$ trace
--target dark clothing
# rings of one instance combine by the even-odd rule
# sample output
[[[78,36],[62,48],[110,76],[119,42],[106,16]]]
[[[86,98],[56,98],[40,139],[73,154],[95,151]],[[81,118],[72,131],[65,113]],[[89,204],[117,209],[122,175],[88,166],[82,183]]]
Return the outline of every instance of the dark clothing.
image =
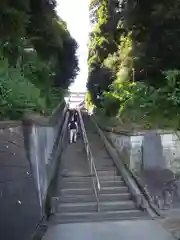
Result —
[[[69,125],[69,129],[72,130],[73,129],[77,129],[77,127],[74,121],[70,121]]]
[[[71,110],[69,110],[69,122],[70,122],[73,116],[73,111]]]
[[[74,121],[77,122],[78,120],[78,114],[76,112],[74,115]]]

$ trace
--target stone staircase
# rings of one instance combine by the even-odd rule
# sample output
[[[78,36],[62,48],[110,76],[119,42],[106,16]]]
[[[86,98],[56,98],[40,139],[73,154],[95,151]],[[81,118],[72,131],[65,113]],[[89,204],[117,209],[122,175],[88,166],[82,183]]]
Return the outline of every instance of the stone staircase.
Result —
[[[131,196],[127,187],[120,176],[108,175],[108,171],[102,171],[99,177],[101,186],[101,189],[99,195],[99,205],[101,211],[97,212],[97,204],[92,185],[92,181],[91,177],[66,177],[62,178],[61,182],[62,186],[59,192],[59,196],[56,201],[53,217],[51,219],[51,223],[63,223],[84,222],[95,221],[118,220],[122,220],[138,218],[147,216],[145,213],[137,209],[136,208],[134,201],[132,201]]]
[[[95,128],[89,118],[89,116],[83,116],[84,123],[92,152],[94,157],[101,188],[99,194],[99,213],[97,210],[97,203],[93,189],[93,185],[91,176],[72,176],[71,174],[60,178],[59,183],[58,197],[54,198],[53,211],[53,215],[51,218],[51,223],[54,224],[65,223],[86,222],[109,221],[127,220],[141,218],[149,218],[147,213],[137,208],[129,190],[122,178],[118,173],[116,168],[114,165],[112,160],[108,154]]]

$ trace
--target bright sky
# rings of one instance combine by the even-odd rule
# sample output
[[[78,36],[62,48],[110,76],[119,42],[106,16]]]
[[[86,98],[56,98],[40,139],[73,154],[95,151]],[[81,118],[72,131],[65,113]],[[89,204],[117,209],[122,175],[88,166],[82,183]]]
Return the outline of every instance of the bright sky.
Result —
[[[57,11],[61,18],[67,22],[68,28],[71,34],[76,40],[78,42],[79,48],[77,52],[77,54],[79,58],[79,62],[80,72],[75,81],[75,83],[69,88],[73,91],[85,91],[86,89],[86,85],[88,73],[87,64],[88,48],[87,50],[88,35],[90,28],[88,7],[90,0],[58,0],[57,3],[58,1]]]

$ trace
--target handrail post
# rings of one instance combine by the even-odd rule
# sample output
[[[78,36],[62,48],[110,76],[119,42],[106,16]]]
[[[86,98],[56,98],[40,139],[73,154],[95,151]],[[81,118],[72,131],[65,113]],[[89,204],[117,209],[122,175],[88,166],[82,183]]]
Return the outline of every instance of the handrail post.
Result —
[[[93,167],[92,162],[92,158],[90,158],[91,162],[91,176],[93,173]]]

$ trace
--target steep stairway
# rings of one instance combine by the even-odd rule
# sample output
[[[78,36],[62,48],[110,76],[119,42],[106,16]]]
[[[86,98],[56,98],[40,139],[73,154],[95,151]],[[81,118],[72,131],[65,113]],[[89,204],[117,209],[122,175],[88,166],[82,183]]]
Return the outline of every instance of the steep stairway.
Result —
[[[97,205],[95,196],[93,190],[91,177],[65,177],[61,179],[62,186],[59,192],[59,196],[56,199],[56,204],[55,208],[54,215],[51,220],[51,223],[65,223],[97,221],[116,220],[121,220],[132,219],[146,216],[146,214],[136,208],[134,201],[132,201],[131,196],[127,187],[124,183],[120,176],[108,175],[106,171],[105,175],[101,173],[99,177],[101,186],[101,190],[99,194],[99,202],[100,212],[97,211]]]
[[[136,208],[135,202],[133,200],[129,190],[122,178],[118,173],[99,136],[93,123],[90,119],[89,116],[83,115],[83,118],[89,141],[94,158],[100,183],[101,188],[98,196],[99,200],[99,213],[97,210],[97,203],[94,191],[93,190],[93,183],[92,178],[95,177],[90,175],[85,166],[87,164],[88,169],[88,163],[83,152],[85,152],[82,139],[81,137],[77,143],[67,146],[66,153],[64,156],[64,161],[67,165],[68,160],[70,166],[73,161],[74,168],[73,166],[71,170],[66,168],[66,175],[62,174],[64,169],[61,169],[59,176],[57,194],[52,198],[53,212],[50,223],[54,224],[71,223],[84,222],[113,221],[135,219],[148,218],[148,214]],[[80,170],[79,174],[73,174],[73,170],[76,165],[76,171],[79,167]]]
[[[127,186],[120,175],[117,169],[107,151],[97,131],[96,127],[90,117],[86,112],[82,114],[87,135],[91,149],[94,159],[98,175],[100,179],[103,177],[103,181],[100,181],[101,186],[100,195],[105,191],[109,198],[105,205],[109,206],[108,207],[108,211],[111,211],[111,218],[128,219],[141,218],[148,217],[148,214],[140,209],[137,208],[132,196]],[[101,213],[102,212],[106,211],[106,207],[100,207]],[[104,203],[100,197],[100,206]],[[108,187],[104,185],[104,182],[108,182]]]

